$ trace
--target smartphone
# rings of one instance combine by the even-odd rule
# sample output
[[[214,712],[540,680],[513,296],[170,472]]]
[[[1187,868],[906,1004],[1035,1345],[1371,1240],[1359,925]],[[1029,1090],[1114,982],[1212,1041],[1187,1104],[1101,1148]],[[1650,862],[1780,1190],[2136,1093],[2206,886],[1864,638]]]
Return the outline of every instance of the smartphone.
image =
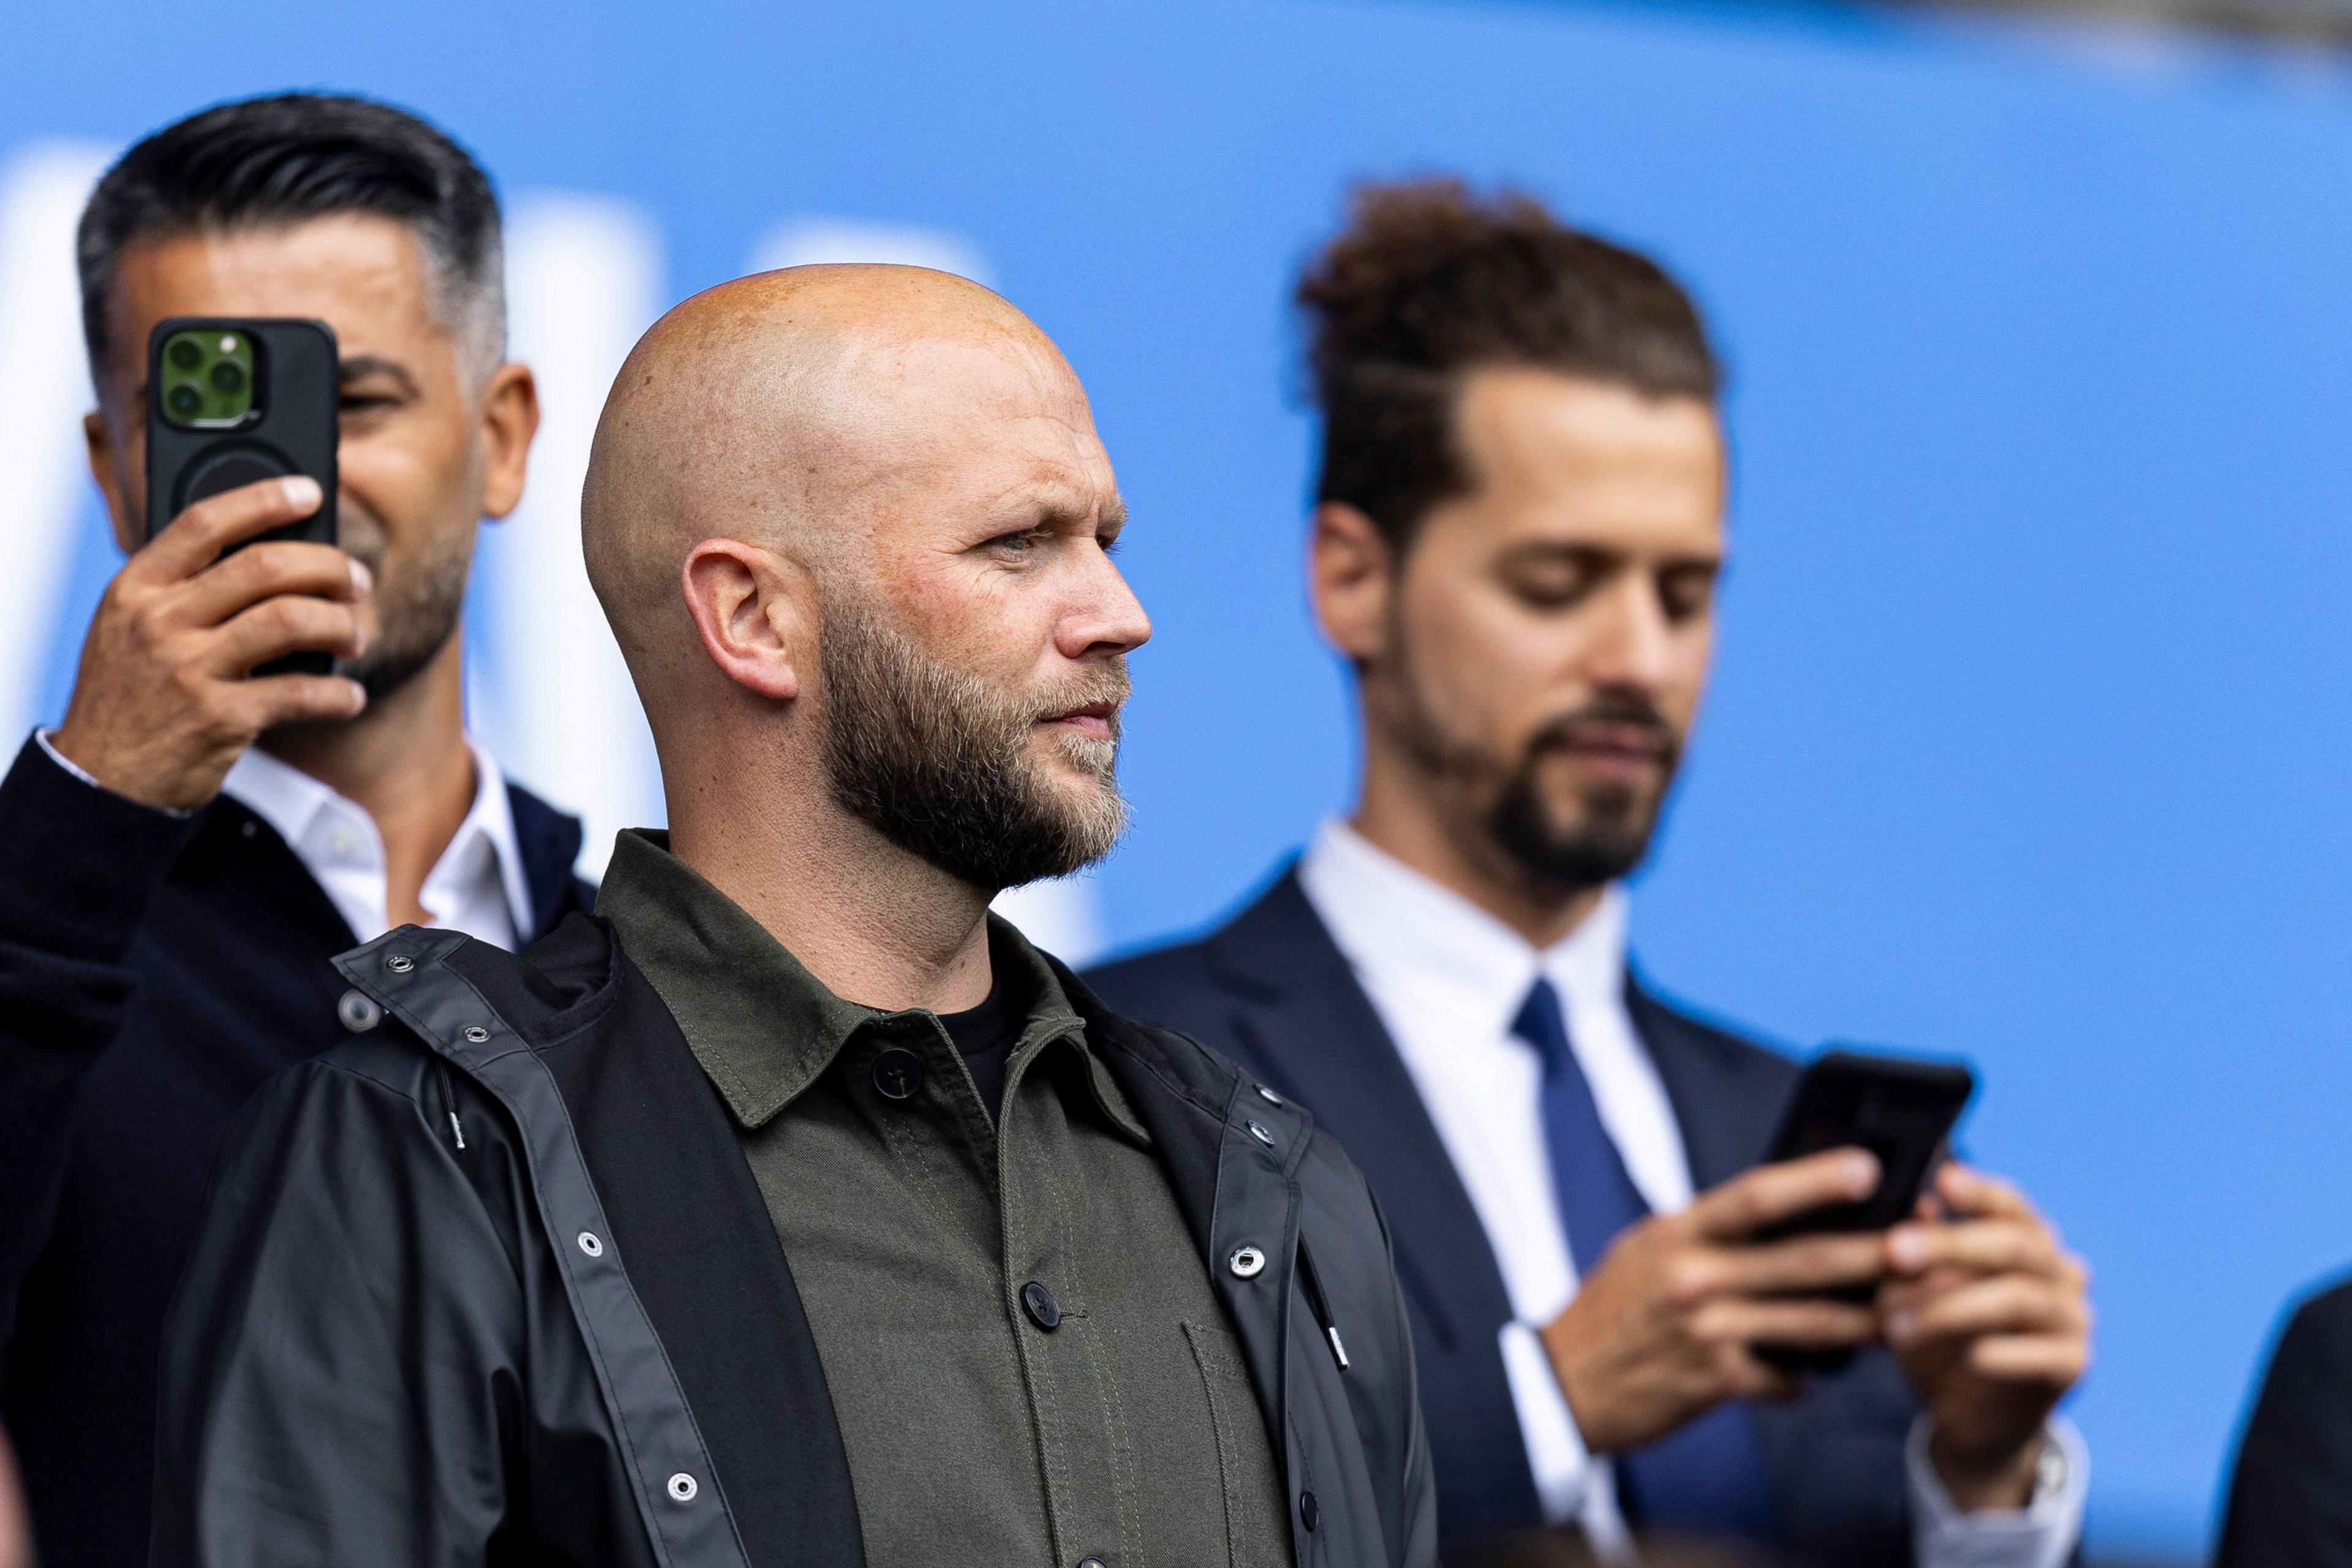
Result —
[[[1776,1163],[1845,1147],[1864,1148],[1878,1160],[1882,1172],[1878,1187],[1864,1200],[1812,1210],[1759,1235],[1759,1241],[1821,1232],[1885,1231],[1910,1216],[1935,1170],[1948,1155],[1950,1133],[1975,1090],[1973,1074],[1960,1064],[1922,1061],[1841,1048],[1822,1054],[1806,1069],[1768,1159]],[[1760,1357],[1789,1370],[1834,1371],[1851,1359],[1848,1352],[1761,1345]],[[1838,1294],[1843,1299],[1866,1302],[1874,1291],[1865,1286]]]
[[[340,403],[338,343],[328,323],[304,318],[181,318],[165,320],[150,334],[146,409],[147,537],[152,538],[194,502],[266,479],[304,474],[319,482],[324,500],[316,514],[259,538],[337,543],[336,509]],[[295,653],[255,669],[255,675],[331,672],[332,655],[321,651]]]

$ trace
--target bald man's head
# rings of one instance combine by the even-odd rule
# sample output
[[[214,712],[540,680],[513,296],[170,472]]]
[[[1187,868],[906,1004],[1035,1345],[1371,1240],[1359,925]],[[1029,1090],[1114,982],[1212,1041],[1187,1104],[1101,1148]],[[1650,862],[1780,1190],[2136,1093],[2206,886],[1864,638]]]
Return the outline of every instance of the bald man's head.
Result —
[[[752,742],[821,755],[836,800],[900,842],[959,814],[944,796],[989,784],[958,809],[992,818],[953,841],[905,844],[975,881],[1056,874],[1106,849],[1118,825],[1110,768],[1126,654],[1150,628],[1105,553],[1124,513],[1081,386],[1057,350],[1024,316],[995,294],[951,275],[901,267],[818,267],[763,274],[696,295],[651,328],[620,372],[596,435],[582,510],[588,571],[647,707],[668,773],[681,759]],[[1008,855],[1004,821],[1024,798],[1066,830],[1073,807],[1095,808],[1086,832],[1043,832]]]
[[[842,545],[870,529],[873,512],[896,490],[961,384],[971,380],[1016,382],[1026,370],[1043,391],[1066,392],[1083,409],[1083,395],[1052,342],[1001,296],[952,274],[897,266],[815,266],[760,274],[713,288],[681,303],[648,330],[621,369],[598,425],[583,499],[583,543],[591,579],[634,668],[639,649],[683,642],[692,631],[676,585],[688,550],[716,533],[767,544],[812,567],[839,559]]]

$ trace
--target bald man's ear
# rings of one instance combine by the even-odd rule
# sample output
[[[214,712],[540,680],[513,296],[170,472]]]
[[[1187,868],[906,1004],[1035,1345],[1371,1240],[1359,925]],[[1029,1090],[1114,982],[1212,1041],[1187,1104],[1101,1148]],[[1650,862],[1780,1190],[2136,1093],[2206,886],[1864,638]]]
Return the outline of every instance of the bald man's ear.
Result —
[[[1327,641],[1359,668],[1384,656],[1391,620],[1391,599],[1399,590],[1396,553],[1377,525],[1364,512],[1344,502],[1319,504],[1313,517],[1308,550],[1308,584],[1313,613]]]
[[[814,584],[804,569],[771,550],[732,540],[704,540],[688,552],[681,571],[682,592],[707,655],[722,672],[746,689],[775,701],[792,701],[801,694],[804,665],[814,658],[819,619]]]

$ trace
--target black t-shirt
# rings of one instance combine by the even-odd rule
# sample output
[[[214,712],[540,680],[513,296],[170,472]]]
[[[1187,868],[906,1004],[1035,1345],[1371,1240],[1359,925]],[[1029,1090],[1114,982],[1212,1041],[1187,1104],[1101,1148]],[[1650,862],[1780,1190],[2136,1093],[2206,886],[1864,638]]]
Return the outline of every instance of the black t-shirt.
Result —
[[[963,1012],[940,1015],[940,1020],[964,1060],[992,1121],[1000,1121],[1011,1052],[1019,1038],[1024,1018],[1007,998],[1003,965],[998,964],[990,994],[979,1006]]]

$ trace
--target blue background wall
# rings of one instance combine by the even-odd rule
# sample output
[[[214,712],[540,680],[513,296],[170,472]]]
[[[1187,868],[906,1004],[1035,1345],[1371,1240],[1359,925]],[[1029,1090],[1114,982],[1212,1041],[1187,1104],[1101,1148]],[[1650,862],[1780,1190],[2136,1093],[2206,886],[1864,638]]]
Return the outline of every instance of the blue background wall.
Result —
[[[1248,3],[784,5],[19,6],[0,48],[0,160],[44,137],[110,146],[210,98],[299,83],[366,89],[426,110],[470,141],[509,190],[617,197],[661,238],[656,305],[742,270],[776,223],[813,216],[921,226],[957,237],[1063,343],[1089,386],[1136,518],[1125,560],[1160,628],[1139,662],[1128,771],[1139,827],[1092,887],[1108,940],[1124,945],[1210,920],[1348,795],[1350,747],[1343,684],[1303,615],[1297,569],[1311,429],[1295,403],[1284,280],[1356,176],[1438,168],[1524,182],[1577,218],[1663,254],[1704,297],[1734,368],[1735,545],[1717,685],[1662,856],[1637,892],[1637,947],[1668,987],[1798,1043],[1841,1036],[1969,1055],[1989,1082],[1968,1135],[1979,1158],[2027,1182],[2096,1268],[2100,1360],[2075,1409],[2095,1449],[2094,1546],[2189,1556],[2204,1542],[2246,1385],[2287,1292],[2351,1258],[2352,830],[2347,829],[2352,362],[2352,103],[2334,66],[2095,36],[1906,23],[1801,8]],[[110,550],[86,514],[39,668],[15,672],[52,718]],[[492,700],[528,681],[510,653],[477,672]]]

